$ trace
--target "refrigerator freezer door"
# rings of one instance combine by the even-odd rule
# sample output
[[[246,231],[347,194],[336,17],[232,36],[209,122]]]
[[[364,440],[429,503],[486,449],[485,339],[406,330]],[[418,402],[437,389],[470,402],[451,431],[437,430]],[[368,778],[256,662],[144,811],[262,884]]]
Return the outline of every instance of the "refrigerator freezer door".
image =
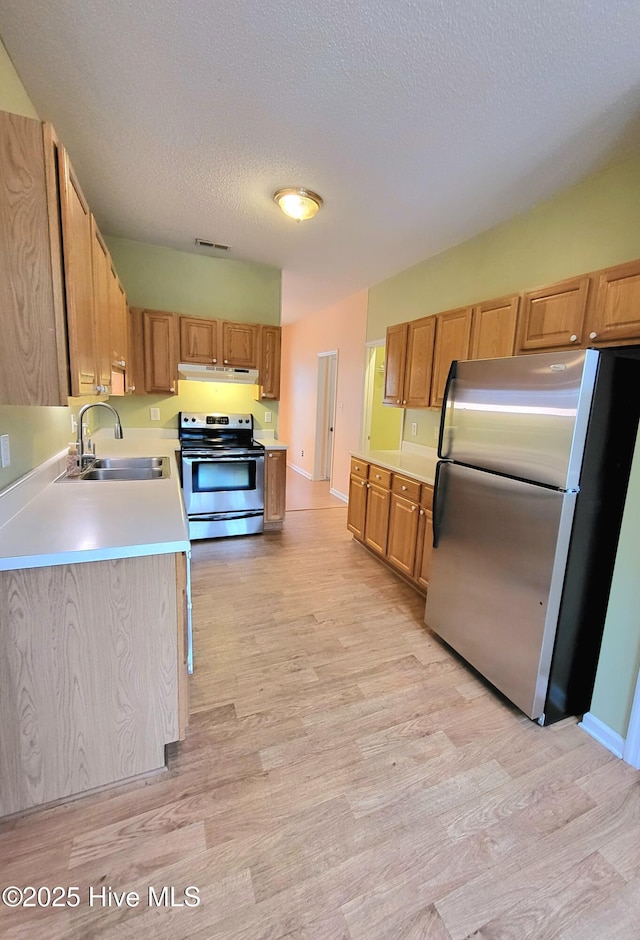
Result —
[[[575,495],[444,462],[440,467],[437,503],[434,508],[434,528],[438,541],[433,554],[425,616],[426,623],[529,717],[537,720],[543,713],[576,497]]]
[[[448,399],[443,406],[443,421],[439,456],[469,465],[559,488],[572,489],[578,485],[599,354],[597,350],[577,350],[499,359],[458,362]]]

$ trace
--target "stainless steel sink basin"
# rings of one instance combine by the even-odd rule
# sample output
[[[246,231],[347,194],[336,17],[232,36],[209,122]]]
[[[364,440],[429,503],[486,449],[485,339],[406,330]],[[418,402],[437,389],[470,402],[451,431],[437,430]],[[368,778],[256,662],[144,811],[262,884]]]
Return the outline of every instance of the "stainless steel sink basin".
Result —
[[[100,481],[118,481],[161,479],[163,475],[162,467],[154,468],[137,467],[135,468],[116,468],[112,469],[102,468],[92,468],[85,471],[77,478],[81,480]]]
[[[151,469],[162,468],[167,458],[161,457],[149,457],[144,456],[140,457],[97,458],[91,465],[91,470],[98,469]]]
[[[80,474],[67,474],[61,479],[73,481],[125,481],[162,479],[169,477],[169,459],[165,457],[132,457],[128,458],[97,458]]]

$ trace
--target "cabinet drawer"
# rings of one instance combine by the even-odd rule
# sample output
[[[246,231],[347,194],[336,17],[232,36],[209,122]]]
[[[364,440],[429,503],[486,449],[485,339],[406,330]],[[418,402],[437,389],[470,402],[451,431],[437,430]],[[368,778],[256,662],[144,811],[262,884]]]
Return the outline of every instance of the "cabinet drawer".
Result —
[[[351,457],[351,475],[358,477],[365,480],[368,478],[369,466],[367,462],[357,459]]]
[[[392,484],[392,492],[395,494],[416,502],[420,502],[421,490],[421,484],[413,479],[394,474]]]
[[[424,483],[422,486],[421,507],[427,509],[432,509],[433,503],[433,487]]]
[[[369,470],[369,481],[374,484],[383,488],[389,489],[391,485],[391,477],[392,475],[390,471],[383,468],[378,467],[374,465],[370,465]]]

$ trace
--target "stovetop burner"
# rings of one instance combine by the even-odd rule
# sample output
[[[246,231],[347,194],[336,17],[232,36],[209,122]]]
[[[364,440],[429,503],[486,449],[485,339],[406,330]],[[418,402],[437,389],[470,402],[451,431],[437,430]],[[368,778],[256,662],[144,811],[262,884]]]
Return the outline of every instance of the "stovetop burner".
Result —
[[[192,456],[207,456],[213,453],[222,457],[225,453],[242,454],[261,453],[264,449],[263,445],[253,440],[253,416],[249,414],[191,413],[179,412],[179,437],[182,451]]]

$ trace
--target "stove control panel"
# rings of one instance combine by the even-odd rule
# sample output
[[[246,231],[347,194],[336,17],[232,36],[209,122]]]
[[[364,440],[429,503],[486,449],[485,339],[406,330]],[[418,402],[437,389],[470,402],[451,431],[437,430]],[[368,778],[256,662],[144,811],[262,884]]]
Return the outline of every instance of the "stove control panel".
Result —
[[[209,428],[218,427],[230,430],[243,429],[253,429],[253,416],[250,414],[244,414],[226,415],[218,413],[187,413],[181,412],[179,415],[179,428]]]

